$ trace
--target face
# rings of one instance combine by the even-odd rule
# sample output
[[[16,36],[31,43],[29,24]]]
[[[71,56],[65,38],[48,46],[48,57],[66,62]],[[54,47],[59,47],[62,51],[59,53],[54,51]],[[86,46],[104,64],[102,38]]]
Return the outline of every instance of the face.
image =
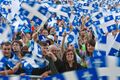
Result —
[[[50,50],[54,55],[57,55],[57,52],[58,50],[56,46],[52,46]]]
[[[89,44],[87,44],[87,49],[89,53],[93,53],[94,49],[94,47]]]
[[[82,37],[86,36],[85,35],[85,31],[80,31],[81,38]]]
[[[46,46],[41,46],[43,55],[46,56],[48,51],[48,47]]]
[[[30,40],[31,39],[31,35],[28,33],[26,33],[26,37]]]
[[[2,51],[4,55],[4,56],[9,57],[11,53],[11,45],[3,45],[2,47]]]
[[[74,59],[74,53],[71,51],[70,51],[66,53],[66,58],[68,62],[71,61],[75,60]]]
[[[20,46],[18,43],[14,42],[12,46],[12,48],[14,52],[18,52],[21,51]]]
[[[55,33],[55,28],[51,28],[50,33],[50,34]]]
[[[55,33],[54,37],[54,41],[57,41],[58,39],[58,37]]]
[[[48,31],[47,30],[43,30],[42,33],[42,35],[48,36]]]
[[[84,37],[83,40],[84,43],[87,43],[88,40],[87,37]]]
[[[74,46],[75,45],[69,44],[67,49],[75,51],[74,50]]]

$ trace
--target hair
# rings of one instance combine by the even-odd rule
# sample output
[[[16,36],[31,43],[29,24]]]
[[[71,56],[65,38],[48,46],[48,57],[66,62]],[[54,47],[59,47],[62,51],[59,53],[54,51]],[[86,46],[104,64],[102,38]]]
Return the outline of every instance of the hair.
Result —
[[[24,48],[23,46],[21,50],[22,52],[22,56],[24,56],[26,54],[30,53],[28,49],[29,49],[28,46],[24,46]]]
[[[11,43],[9,42],[3,42],[1,45],[2,48],[4,46],[2,45],[9,46],[10,45],[11,47]]]
[[[17,40],[16,40],[12,42],[12,46],[14,43],[17,43],[21,46],[19,47],[23,47],[23,45],[21,41]]]
[[[94,39],[90,39],[88,42],[91,46],[95,47],[95,40]]]
[[[89,53],[87,48],[87,44],[91,45],[91,46],[95,47],[95,40],[94,39],[90,39],[86,44],[86,50],[88,57],[89,55]]]
[[[67,59],[66,58],[67,52],[68,52],[72,51],[74,56],[74,59],[73,66],[76,70],[77,68],[77,59],[74,51],[72,50],[66,50],[63,55],[63,58],[62,59],[65,64],[67,70],[69,65]]]

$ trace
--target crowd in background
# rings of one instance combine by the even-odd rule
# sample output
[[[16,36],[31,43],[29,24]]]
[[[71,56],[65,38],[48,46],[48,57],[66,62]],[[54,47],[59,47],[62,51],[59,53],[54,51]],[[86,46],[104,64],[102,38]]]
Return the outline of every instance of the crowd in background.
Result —
[[[62,43],[60,46],[57,41],[58,37],[57,33],[56,35],[56,30],[57,28],[53,26],[51,27],[47,25],[47,23],[41,28],[39,32],[37,31],[38,29],[38,27],[33,27],[32,32],[29,30],[19,32],[15,33],[11,42],[3,42],[1,45],[1,51],[3,55],[3,56],[0,63],[0,75],[9,75],[14,74],[19,75],[17,74],[24,75],[38,75],[43,77],[47,77],[47,76],[59,73],[63,73],[63,72],[75,70],[79,69],[80,70],[88,68],[91,66],[89,60],[90,57],[93,57],[93,52],[95,47],[96,41],[95,37],[92,31],[86,27],[84,26],[85,20],[87,20],[86,16],[81,18],[82,24],[82,25],[78,27],[79,29],[79,36],[78,38],[79,48],[76,49],[73,44],[66,43],[68,44],[66,46],[65,41],[65,37],[70,34],[65,32],[62,35],[63,38]],[[58,20],[57,23],[57,27],[65,27],[64,24],[64,20]],[[73,27],[72,26],[68,26],[72,32]],[[58,1],[57,4],[61,4],[62,3]]]
[[[15,74],[28,75],[41,75],[42,77],[46,77],[46,76],[58,73],[62,73],[68,71],[70,71],[78,69],[85,69],[89,67],[89,57],[92,57],[92,53],[94,49],[95,45],[95,39],[93,34],[92,33],[92,32],[82,25],[82,26],[79,32],[79,40],[78,38],[79,46],[81,46],[77,49],[73,47],[75,46],[72,44],[67,43],[67,45],[65,45],[65,37],[70,34],[65,32],[62,34],[63,38],[62,43],[60,46],[57,42],[58,36],[56,33],[56,29],[54,26],[50,27],[46,25],[45,24],[43,28],[41,28],[39,32],[36,32],[38,27],[34,27],[34,30],[31,32],[29,29],[25,31],[15,33],[11,42],[3,42],[1,45],[1,50],[3,54],[3,58],[1,59],[0,68],[0,74],[3,75]],[[63,20],[59,20],[57,24],[58,26],[56,27],[64,27],[64,22]],[[71,27],[70,29],[72,30],[73,28]]]

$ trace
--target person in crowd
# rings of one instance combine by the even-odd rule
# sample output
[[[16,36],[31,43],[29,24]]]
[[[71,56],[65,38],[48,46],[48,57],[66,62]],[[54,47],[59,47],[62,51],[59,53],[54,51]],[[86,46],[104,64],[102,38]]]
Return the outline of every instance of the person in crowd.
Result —
[[[5,42],[1,45],[2,49],[3,57],[1,60],[2,63],[3,61],[3,67],[2,68],[4,69],[1,69],[0,74],[2,75],[6,75],[15,73],[19,74],[20,73],[16,71],[16,69],[15,65],[19,66],[17,64],[19,61],[19,59],[17,55],[14,55],[16,54],[12,52],[12,50],[11,43],[9,42]],[[11,70],[7,72],[6,70]],[[12,68],[15,67],[14,69]],[[17,51],[17,50],[16,49],[16,51]],[[21,71],[22,71],[22,70],[21,69]]]
[[[41,34],[41,35],[45,35],[47,37],[49,33],[48,32],[46,29],[42,29]]]
[[[62,60],[62,61],[57,60],[57,57],[55,63],[55,64],[59,72],[59,73],[63,73],[63,72],[75,70],[80,69],[80,70],[85,68],[83,67],[78,63],[77,62],[75,52],[72,50],[66,50],[64,53]]]
[[[21,37],[20,41],[22,42],[23,46],[29,45],[28,44],[29,40],[31,40],[32,36],[31,38],[31,34],[32,33],[28,32],[23,33],[25,32],[21,32]]]
[[[90,39],[86,44],[86,53],[82,56],[82,60],[83,64],[82,65],[86,67],[91,67],[91,65],[90,61],[89,61],[92,56],[93,58],[94,47],[95,49],[95,43],[96,43],[94,39]]]
[[[2,75],[13,74],[20,69],[23,69],[20,71],[24,71],[20,73],[22,74],[20,75],[39,75],[40,76],[41,75],[43,77],[49,76],[47,75],[51,73],[51,72],[48,66],[48,64],[49,62],[43,58],[41,58],[37,56],[33,56],[31,52],[28,51],[28,47],[26,46],[25,46],[20,50],[22,50],[22,54],[23,54],[21,58],[20,57],[21,61],[19,62],[14,66],[10,69],[8,69],[4,71],[0,71],[1,76]]]
[[[54,45],[50,45],[49,48],[50,52],[51,52],[55,55],[57,59],[61,60],[63,56],[63,53],[58,52],[58,47],[57,46],[53,44]]]

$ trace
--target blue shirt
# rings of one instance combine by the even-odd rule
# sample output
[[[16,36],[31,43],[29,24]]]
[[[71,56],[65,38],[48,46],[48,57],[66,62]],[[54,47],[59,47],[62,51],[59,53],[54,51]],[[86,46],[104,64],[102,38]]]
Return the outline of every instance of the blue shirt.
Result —
[[[47,66],[48,65],[48,61],[46,59],[42,58],[38,57],[40,56],[35,56],[29,53],[26,53],[26,54],[23,58],[21,62],[22,66],[22,68],[28,76],[29,75],[31,74],[33,69],[38,68],[43,68]]]
[[[21,60],[17,57],[18,56],[13,53],[11,53],[11,57],[9,58],[5,56],[4,55],[0,61],[0,71],[2,71],[6,69],[12,69],[16,64],[16,63],[20,61]]]

